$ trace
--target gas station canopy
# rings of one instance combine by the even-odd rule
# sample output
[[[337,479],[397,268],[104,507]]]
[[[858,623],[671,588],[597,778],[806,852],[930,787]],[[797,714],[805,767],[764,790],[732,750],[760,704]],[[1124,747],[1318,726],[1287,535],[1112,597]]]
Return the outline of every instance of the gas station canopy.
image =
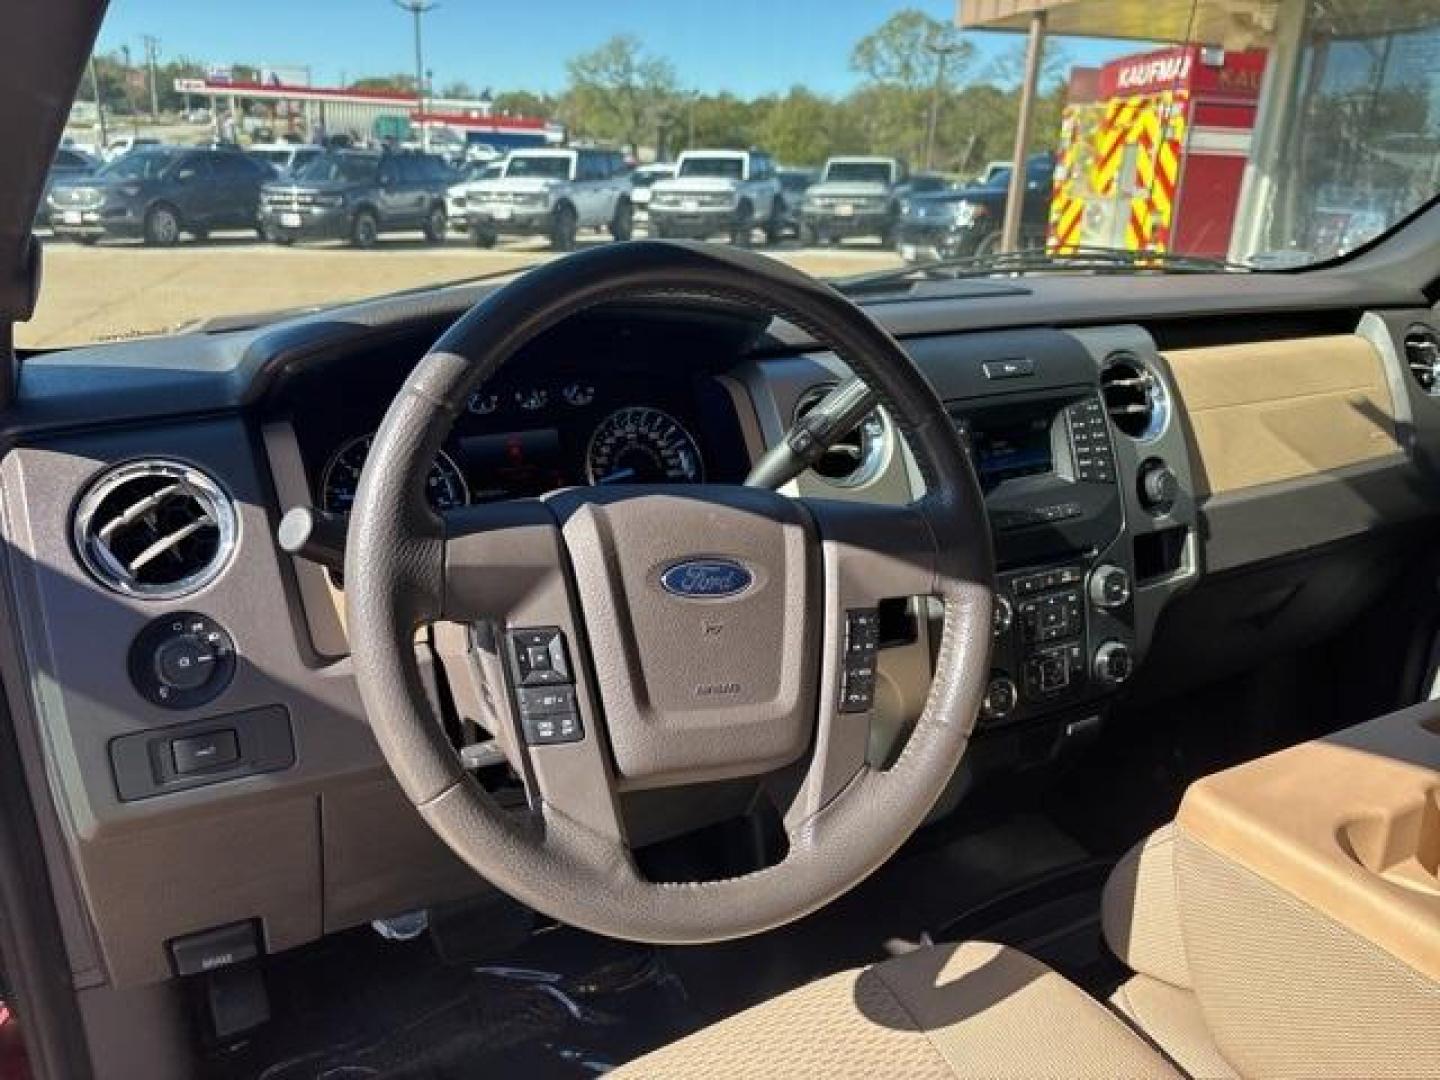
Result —
[[[968,29],[1027,31],[1034,15],[1045,14],[1047,34],[1147,41],[1192,41],[1239,50],[1263,45],[1273,36],[1280,0],[1069,0],[959,0],[959,26]]]

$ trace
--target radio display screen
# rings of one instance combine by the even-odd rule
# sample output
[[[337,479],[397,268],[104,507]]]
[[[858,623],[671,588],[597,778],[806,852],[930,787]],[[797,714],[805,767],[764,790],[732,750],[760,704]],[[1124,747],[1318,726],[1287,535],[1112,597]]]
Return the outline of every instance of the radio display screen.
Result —
[[[971,445],[974,463],[982,486],[988,489],[1006,481],[1022,477],[1047,474],[1054,471],[1050,416],[1033,416],[1026,419],[985,426],[975,425],[971,430]]]

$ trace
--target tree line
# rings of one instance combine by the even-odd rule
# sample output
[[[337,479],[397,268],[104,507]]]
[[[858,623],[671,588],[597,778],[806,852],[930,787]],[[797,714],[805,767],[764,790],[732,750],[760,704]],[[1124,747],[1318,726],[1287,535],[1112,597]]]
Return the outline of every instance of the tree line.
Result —
[[[785,164],[814,167],[831,154],[872,154],[904,157],[914,166],[965,175],[978,171],[986,162],[1011,156],[1018,106],[1019,50],[981,67],[974,48],[955,27],[911,8],[895,13],[854,45],[848,63],[858,77],[856,88],[844,95],[824,95],[797,84],[785,92],[746,97],[727,92],[686,91],[671,60],[650,51],[635,35],[619,35],[567,61],[567,85],[558,95],[516,90],[491,93],[457,80],[426,88],[431,95],[446,98],[489,97],[499,114],[535,117],[563,124],[574,139],[594,140],[648,156],[669,157],[689,147],[763,147]],[[148,72],[123,52],[98,56],[96,66],[105,107],[121,113],[143,113],[149,109]],[[1053,145],[1058,134],[1063,98],[1064,57],[1053,53],[1047,57],[1036,117],[1035,146]],[[175,78],[202,76],[204,65],[181,57],[156,64],[157,94],[161,111],[178,111],[184,98],[172,88]],[[346,83],[350,88],[414,90],[414,75],[394,74],[360,77]],[[231,73],[238,80],[259,78],[256,69],[236,66]],[[88,78],[81,97],[93,95]]]

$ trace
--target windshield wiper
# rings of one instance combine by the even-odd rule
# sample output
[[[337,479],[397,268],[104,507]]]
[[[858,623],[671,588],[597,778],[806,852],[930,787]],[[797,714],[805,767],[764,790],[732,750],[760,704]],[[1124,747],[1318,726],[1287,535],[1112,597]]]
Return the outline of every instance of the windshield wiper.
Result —
[[[879,286],[897,284],[913,279],[950,280],[1013,273],[1053,272],[1132,273],[1136,272],[1195,273],[1251,272],[1251,268],[1218,258],[1172,253],[1103,247],[1082,247],[1066,252],[1050,252],[1040,249],[1000,252],[938,260],[922,264],[838,279],[830,283],[842,292],[871,289]]]

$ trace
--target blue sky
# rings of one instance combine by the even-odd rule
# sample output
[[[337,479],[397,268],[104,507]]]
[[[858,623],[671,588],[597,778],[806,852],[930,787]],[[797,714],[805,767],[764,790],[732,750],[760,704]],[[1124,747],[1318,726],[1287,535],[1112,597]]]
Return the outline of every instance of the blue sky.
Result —
[[[565,85],[564,60],[618,33],[632,33],[673,62],[685,87],[706,91],[725,89],[747,96],[803,83],[823,93],[843,93],[856,83],[847,61],[853,44],[892,13],[911,5],[942,19],[954,18],[955,0],[737,0],[440,0],[440,6],[425,18],[426,62],[438,86],[460,78],[478,87],[556,91]],[[142,55],[141,35],[158,36],[162,57],[187,56],[210,63],[309,65],[314,83],[330,85],[360,76],[413,69],[410,19],[387,0],[113,0],[100,39],[101,52],[130,46],[134,58]],[[1134,44],[1070,39],[1061,46],[1071,62],[1096,63],[1138,49]],[[971,33],[980,55],[979,70],[992,58],[1020,50],[1022,38],[1011,34]]]

